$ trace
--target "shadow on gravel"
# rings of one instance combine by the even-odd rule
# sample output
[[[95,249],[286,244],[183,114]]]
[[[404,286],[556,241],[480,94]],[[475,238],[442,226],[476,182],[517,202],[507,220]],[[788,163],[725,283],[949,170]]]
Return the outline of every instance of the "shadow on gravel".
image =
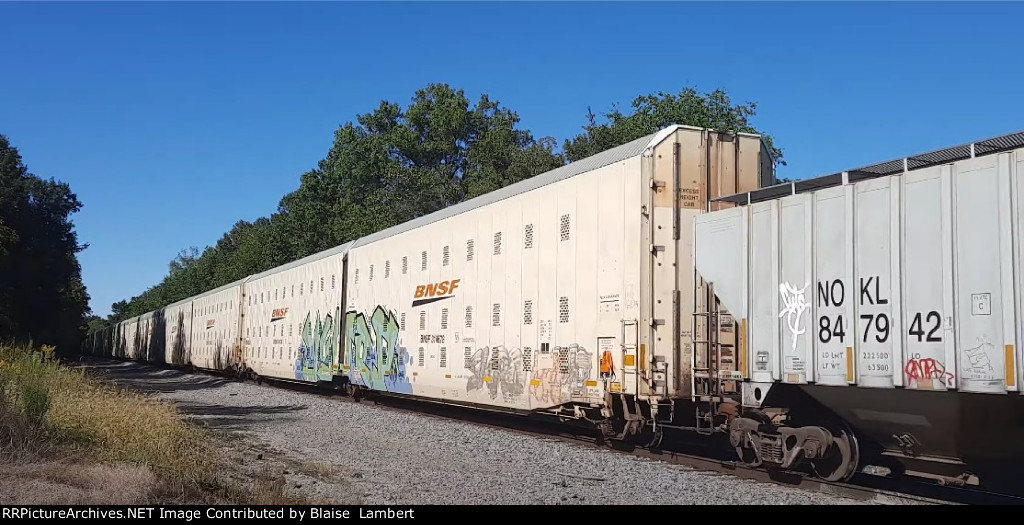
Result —
[[[69,367],[83,368],[93,373],[100,379],[113,382],[120,386],[142,391],[167,393],[218,388],[234,382],[228,379],[205,375],[194,374],[178,370],[158,368],[150,365],[102,359],[84,359],[79,362],[68,362]]]
[[[246,406],[242,407],[204,404],[185,402],[175,402],[176,406],[180,412],[186,415],[195,422],[216,430],[233,431],[248,430],[253,424],[272,422],[276,424],[286,424],[299,418],[286,416],[286,414],[300,412],[308,408],[301,405],[258,406]]]
[[[80,360],[68,362],[68,366],[85,369],[98,378],[115,384],[121,387],[142,392],[168,394],[176,392],[211,390],[240,382],[231,379],[174,369],[167,369],[137,362],[126,362],[102,358],[84,357]],[[239,406],[201,403],[169,399],[181,413],[196,423],[212,429],[231,431],[248,430],[252,425],[262,423],[289,423],[297,418],[286,415],[308,409],[305,405],[246,405],[244,397],[238,398],[231,392],[230,397],[239,400]]]

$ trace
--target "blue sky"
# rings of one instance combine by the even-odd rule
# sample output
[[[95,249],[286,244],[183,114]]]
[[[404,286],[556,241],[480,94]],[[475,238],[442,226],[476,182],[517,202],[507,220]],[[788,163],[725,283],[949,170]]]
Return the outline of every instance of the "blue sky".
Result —
[[[1024,41],[1018,32],[1024,3],[668,3],[424,3],[0,3],[1,49],[5,74],[0,83],[0,131],[11,139],[34,174],[68,181],[85,206],[74,218],[81,241],[91,245],[80,257],[94,312],[106,316],[112,302],[135,295],[163,279],[169,262],[183,247],[212,245],[237,219],[251,220],[274,211],[280,198],[328,151],[334,129],[387,99],[406,104],[415,90],[431,82],[447,82],[475,97],[484,92],[520,113],[523,128],[561,140],[580,131],[589,104],[596,112],[650,92],[725,88],[736,102],[758,102],[755,125],[774,135],[789,164],[778,173],[791,179],[812,176],[1023,129]]]

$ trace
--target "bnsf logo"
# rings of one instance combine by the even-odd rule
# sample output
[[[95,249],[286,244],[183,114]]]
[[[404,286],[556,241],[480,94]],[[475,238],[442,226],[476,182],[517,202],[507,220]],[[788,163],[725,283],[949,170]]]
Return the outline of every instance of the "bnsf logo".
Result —
[[[288,308],[277,308],[272,311],[271,320],[273,322],[282,319],[286,317],[288,312]]]
[[[412,306],[417,306],[453,297],[454,292],[458,286],[460,280],[457,279],[448,281],[448,280],[437,283],[431,283],[424,285],[418,285],[415,290],[414,299]]]

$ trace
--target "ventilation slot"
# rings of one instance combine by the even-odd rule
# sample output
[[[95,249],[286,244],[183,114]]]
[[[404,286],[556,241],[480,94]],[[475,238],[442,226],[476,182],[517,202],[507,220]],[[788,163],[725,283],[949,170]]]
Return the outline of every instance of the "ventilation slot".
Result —
[[[474,241],[471,239],[467,241],[467,261],[472,261],[474,257]]]
[[[502,240],[502,236],[501,232],[494,233],[494,255],[500,255],[501,253]]]
[[[450,262],[450,251],[449,246],[444,246],[443,249],[443,263],[442,261],[443,266],[448,266]]]
[[[473,315],[471,306],[467,306],[465,316],[466,328],[472,328],[473,324]]]
[[[533,367],[533,355],[532,348],[528,347],[523,348],[523,368],[524,372],[531,372]]]
[[[500,304],[493,304],[492,321],[492,325],[496,327],[500,326]]]
[[[499,351],[498,347],[494,347],[491,351],[490,362],[489,366],[490,370],[497,371],[499,368]]]
[[[528,300],[524,302],[524,325],[533,325],[533,300]]]
[[[407,313],[403,312],[400,315],[400,327],[401,331],[406,329],[406,314]]]
[[[427,253],[428,252],[424,251],[421,254],[421,270],[427,270]]]
[[[374,265],[371,264],[369,267],[369,280],[371,283],[374,279]]]
[[[447,330],[448,326],[448,319],[449,311],[447,308],[443,308],[441,316],[441,330]]]
[[[568,323],[570,314],[569,307],[569,301],[568,297],[561,297],[559,300],[559,317],[560,323]]]
[[[419,347],[418,352],[418,366],[423,367],[425,364],[425,351],[423,347]]]
[[[440,350],[439,366],[442,368],[447,368],[447,352],[446,347],[441,347]]]
[[[564,347],[557,347],[556,350],[559,366],[559,374],[569,374],[569,349]]]
[[[390,274],[390,261],[386,261],[385,266],[385,276],[384,274],[385,279],[389,278]]]
[[[560,227],[560,237],[561,241],[565,241],[569,240],[570,236],[570,216],[567,214],[561,216]]]
[[[420,314],[419,325],[419,329],[423,332],[426,328],[426,312],[421,310]]]
[[[533,224],[527,224],[524,228],[524,249],[529,249],[533,247],[533,243],[534,229]]]
[[[464,368],[471,369],[472,352],[472,348],[467,346],[468,347],[464,347]]]
[[[402,275],[407,274],[408,270],[408,257],[404,256],[402,258]]]

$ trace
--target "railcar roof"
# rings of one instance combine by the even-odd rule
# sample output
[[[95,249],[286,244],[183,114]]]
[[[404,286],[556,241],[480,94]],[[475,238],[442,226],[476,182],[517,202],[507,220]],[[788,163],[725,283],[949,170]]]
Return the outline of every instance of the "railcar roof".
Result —
[[[585,158],[463,202],[341,245],[331,248],[245,278],[170,304],[162,308],[182,305],[245,283],[269,276],[318,260],[338,254],[345,254],[352,249],[457,215],[554,183],[628,159],[639,156],[679,129],[702,131],[706,128],[681,125],[671,125],[656,132]],[[760,135],[745,133],[736,133],[736,135],[757,137]],[[137,317],[151,316],[154,312],[148,312]],[[126,323],[137,319],[134,317],[121,322]]]
[[[731,202],[739,205],[776,199],[789,195],[807,192],[843,184],[844,176],[847,181],[852,182],[891,175],[938,165],[946,164],[961,160],[993,154],[1022,147],[1024,147],[1024,130],[1008,134],[887,161],[837,173],[775,185],[757,190],[721,197],[714,200],[722,202]]]
[[[245,282],[250,282],[291,269],[301,266],[305,264],[339,254],[346,254],[354,243],[351,241],[344,244],[312,254],[308,256],[265,271],[251,276],[243,280]]]
[[[495,203],[526,192],[641,155],[649,148],[659,143],[672,133],[680,129],[704,130],[693,126],[673,125],[621,145],[501,188],[432,213],[369,235],[356,240],[351,248],[362,246],[491,204]]]

